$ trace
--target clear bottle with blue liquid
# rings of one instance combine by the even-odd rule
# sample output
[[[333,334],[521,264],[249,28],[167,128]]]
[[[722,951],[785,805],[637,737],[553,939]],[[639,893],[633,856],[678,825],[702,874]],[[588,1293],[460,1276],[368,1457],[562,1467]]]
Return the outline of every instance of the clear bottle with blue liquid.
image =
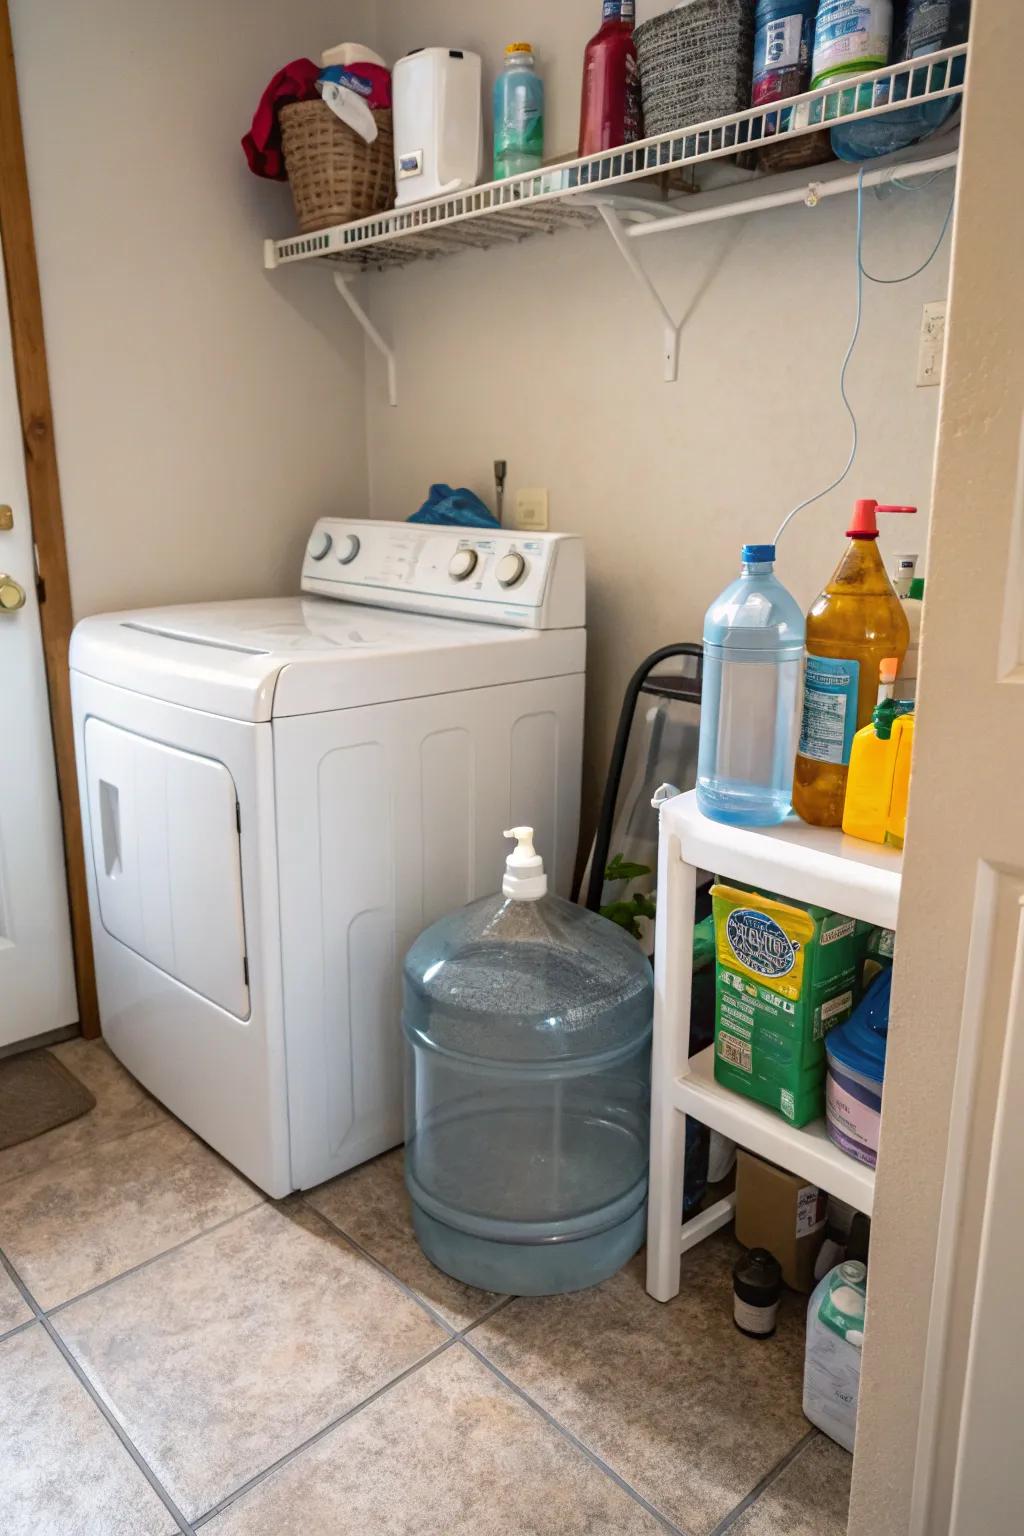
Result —
[[[498,180],[538,170],[543,163],[544,143],[544,88],[542,79],[536,72],[534,54],[530,42],[516,42],[506,49],[503,72],[495,79],[493,99],[494,131],[494,179]]]
[[[701,813],[716,821],[739,826],[770,826],[783,821],[790,810],[801,706],[805,623],[800,607],[774,574],[775,546],[746,544],[742,551],[742,573],[711,605],[705,619],[701,721],[696,795]]]

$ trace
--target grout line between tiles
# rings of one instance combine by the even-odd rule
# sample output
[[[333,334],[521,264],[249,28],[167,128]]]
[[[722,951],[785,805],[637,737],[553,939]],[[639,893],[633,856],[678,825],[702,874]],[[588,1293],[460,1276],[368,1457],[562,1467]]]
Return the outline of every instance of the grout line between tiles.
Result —
[[[819,1432],[812,1427],[801,1438],[780,1460],[713,1529],[709,1536],[725,1536],[725,1533],[734,1528],[738,1521],[770,1488],[810,1443],[818,1437]]]
[[[334,1431],[443,1354],[459,1341],[453,1334],[436,1347],[361,1401],[325,1425],[230,1493],[204,1513],[193,1521],[193,1529],[198,1530],[216,1517],[272,1475],[325,1438]]]
[[[517,1299],[513,1294],[501,1297],[489,1308],[460,1331],[457,1336],[462,1339],[476,1328],[489,1321],[497,1314]]]
[[[8,1173],[0,1173],[0,1188],[12,1182],[32,1175],[45,1169],[56,1168],[68,1162],[75,1161],[81,1158],[83,1150],[81,1145],[69,1147],[67,1152],[41,1163],[35,1168],[21,1169]],[[89,1149],[104,1147],[143,1131],[156,1128],[164,1121],[169,1120],[182,1124],[161,1105],[155,1099],[150,1101],[159,1111],[159,1118],[145,1124],[134,1126],[126,1130],[116,1131],[108,1136],[101,1136],[91,1143]],[[88,1089],[88,1084],[82,1083]]]
[[[177,1524],[183,1536],[194,1536],[194,1528],[188,1521],[160,1480],[133,1442],[46,1314],[39,1306],[2,1248],[0,1248],[0,1265],[6,1272],[32,1310],[36,1318],[80,1385],[86,1392],[111,1429],[126,1452]]]
[[[671,1536],[689,1536],[685,1529],[673,1523],[612,1467],[479,1350],[467,1337],[463,1336],[459,1341],[470,1353],[505,1385],[526,1403],[547,1423],[606,1475],[635,1502],[641,1506]]]
[[[45,1310],[46,1317],[54,1317],[69,1307],[110,1287],[122,1280],[150,1267],[166,1257],[192,1245],[213,1233],[249,1215],[255,1210],[270,1203],[264,1197],[260,1197],[250,1206],[229,1216],[134,1265],[103,1281]]]
[[[37,1320],[35,1315],[34,1315],[0,1335],[0,1344],[4,1343],[11,1338],[33,1326]]]
[[[460,1339],[473,1329],[490,1319],[517,1298],[512,1295],[501,1296],[482,1313],[460,1329],[454,1328],[437,1309],[433,1307],[419,1293],[379,1259],[346,1229],[309,1202],[304,1196],[300,1196],[303,1205],[342,1237],[413,1301],[454,1338]]]
[[[454,1328],[411,1287],[386,1266],[369,1250],[338,1223],[307,1201],[304,1196],[300,1196],[301,1202],[306,1209],[356,1250],[435,1322],[453,1339],[460,1336],[460,1331]]]

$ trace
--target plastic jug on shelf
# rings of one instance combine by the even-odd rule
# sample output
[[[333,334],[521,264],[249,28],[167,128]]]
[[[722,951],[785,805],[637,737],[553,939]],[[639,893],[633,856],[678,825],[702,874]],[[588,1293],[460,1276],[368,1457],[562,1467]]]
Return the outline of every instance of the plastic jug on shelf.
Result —
[[[915,728],[915,715],[909,714],[896,721],[893,729],[894,757],[892,793],[885,834],[885,842],[900,849],[904,844]]]
[[[892,798],[897,741],[894,737],[893,727],[898,718],[913,711],[913,701],[894,699],[898,664],[895,658],[887,658],[881,665],[878,698],[871,723],[856,733],[852,747],[842,821],[843,832],[870,842],[884,843]]]
[[[911,514],[917,509],[909,506],[882,506],[872,499],[856,502],[847,549],[826,587],[812,605],[806,623],[807,656],[802,717],[793,785],[793,807],[806,822],[820,826],[841,827],[851,749],[856,731],[869,723],[876,701],[880,665],[892,656],[901,664],[911,637],[907,620],[877,548],[877,514]]]
[[[717,821],[740,826],[766,826],[780,823],[790,811],[803,658],[804,620],[796,601],[774,575],[774,545],[744,545],[741,575],[720,594],[706,614],[704,630],[704,659],[696,799],[703,814]]]

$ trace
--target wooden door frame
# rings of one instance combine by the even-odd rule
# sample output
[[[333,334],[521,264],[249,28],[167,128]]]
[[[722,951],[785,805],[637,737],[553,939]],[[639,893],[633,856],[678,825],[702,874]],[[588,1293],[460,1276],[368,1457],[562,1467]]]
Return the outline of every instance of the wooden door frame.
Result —
[[[36,553],[39,607],[62,820],[80,1028],[87,1039],[100,1035],[100,1031],[75,754],[68,655],[73,618],[45,344],[42,306],[9,12],[8,0],[0,0],[0,229],[7,286],[14,368],[18,395],[30,514]]]

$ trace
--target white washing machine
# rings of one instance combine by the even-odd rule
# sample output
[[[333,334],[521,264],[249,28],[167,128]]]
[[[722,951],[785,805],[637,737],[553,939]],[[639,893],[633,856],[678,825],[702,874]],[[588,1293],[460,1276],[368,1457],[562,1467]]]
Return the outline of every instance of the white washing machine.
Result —
[[[505,856],[504,827],[531,823],[561,891],[568,894],[577,843],[585,657],[583,550],[576,537],[446,529],[372,521],[323,520],[314,530],[302,568],[301,597],[169,608],[90,618],[76,626],[71,649],[73,699],[101,1015],[109,1048],[153,1094],[270,1196],[312,1186],[402,1141],[403,1060],[399,1028],[401,959],[416,935],[436,918],[498,887]]]

